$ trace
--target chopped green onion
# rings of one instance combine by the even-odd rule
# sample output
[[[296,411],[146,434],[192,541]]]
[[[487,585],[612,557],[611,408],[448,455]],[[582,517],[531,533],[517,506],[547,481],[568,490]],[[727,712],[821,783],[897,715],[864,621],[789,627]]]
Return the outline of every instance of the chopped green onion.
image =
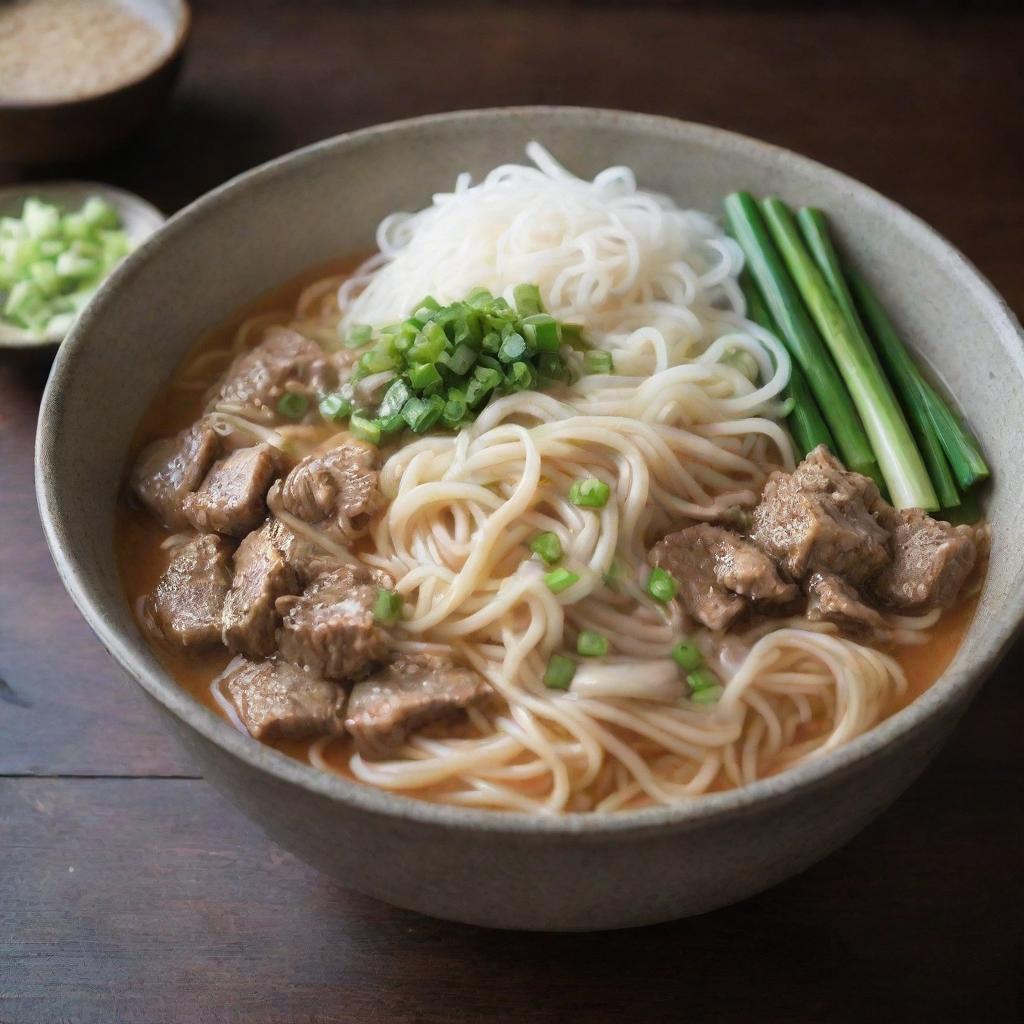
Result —
[[[561,593],[579,581],[580,578],[578,574],[562,567],[559,567],[549,572],[544,575],[544,580],[549,589],[556,594]]]
[[[688,671],[699,669],[703,666],[704,660],[702,654],[692,642],[682,641],[671,650],[672,657],[681,668]]]
[[[386,625],[394,624],[400,618],[403,601],[401,595],[388,589],[379,588],[376,600],[373,609],[373,614],[376,621]]]
[[[536,351],[545,351],[556,352],[560,346],[560,333],[558,324],[553,317],[545,313],[539,313],[526,317],[522,322],[522,332],[531,348]]]
[[[550,658],[543,677],[544,685],[550,689],[568,690],[576,671],[576,665],[570,658],[555,653]]]
[[[656,600],[662,603],[666,603],[672,600],[678,591],[678,585],[671,575],[661,567],[654,567],[649,575],[646,588],[649,595]]]
[[[301,419],[306,413],[309,407],[309,399],[305,395],[294,392],[286,392],[279,397],[276,408],[279,414],[289,419],[296,420]]]
[[[700,667],[688,673],[686,678],[688,684],[693,692],[697,692],[709,689],[720,685],[720,681],[713,671],[704,667]]]
[[[506,386],[512,391],[530,390],[536,382],[535,374],[528,363],[521,361],[517,361],[510,367],[506,377]]]
[[[349,330],[348,334],[343,342],[344,346],[350,348],[358,348],[363,347],[371,341],[373,336],[372,328],[368,325],[364,324],[353,324]]]
[[[429,294],[413,307],[413,316],[424,320],[431,314],[438,311],[442,308],[439,302]],[[419,316],[424,311],[426,311],[427,316]]]
[[[558,561],[562,556],[563,552],[560,540],[554,532],[545,532],[534,537],[530,544],[530,549],[549,565]]]
[[[619,560],[613,560],[606,572],[604,572],[602,578],[605,585],[614,590],[627,578],[628,573],[626,567]]]
[[[690,701],[694,703],[704,705],[716,703],[720,698],[723,692],[723,687],[720,685],[713,685],[697,690],[693,691],[690,697]]]
[[[413,389],[422,392],[436,384],[442,383],[442,377],[435,365],[428,363],[411,366],[408,373],[410,383]]]
[[[514,300],[517,311],[523,318],[544,312],[539,288],[533,284],[520,284],[513,289]]]
[[[363,353],[358,362],[359,369],[366,375],[384,372],[395,368],[396,364],[395,357],[384,348],[376,347]]]
[[[337,392],[324,394],[320,399],[318,408],[322,417],[327,420],[337,421],[345,418],[352,412],[352,401]]]
[[[523,336],[517,333],[511,333],[502,343],[497,355],[499,360],[506,363],[510,363],[520,359],[527,352],[527,344]]]
[[[577,654],[588,657],[603,657],[609,652],[609,640],[601,634],[594,631],[584,630],[579,633],[577,640]]]
[[[584,352],[584,363],[585,369],[588,374],[610,374],[614,372],[614,367],[611,353],[594,349]]]
[[[380,426],[360,413],[353,413],[350,418],[349,429],[355,437],[373,444],[379,444],[381,436]]]
[[[464,395],[455,389],[451,389],[442,413],[442,421],[445,426],[453,428],[458,427],[466,417],[468,408]]]
[[[401,414],[408,426],[416,433],[424,433],[439,420],[445,408],[445,400],[435,395],[428,399],[413,397],[406,402],[402,409]]]
[[[607,502],[610,496],[610,486],[597,478],[588,478],[575,481],[571,486],[568,499],[575,505],[585,507],[603,507]]]
[[[388,388],[384,395],[377,412],[380,418],[387,419],[402,411],[404,404],[412,397],[412,391],[410,387],[402,378],[397,378]]]

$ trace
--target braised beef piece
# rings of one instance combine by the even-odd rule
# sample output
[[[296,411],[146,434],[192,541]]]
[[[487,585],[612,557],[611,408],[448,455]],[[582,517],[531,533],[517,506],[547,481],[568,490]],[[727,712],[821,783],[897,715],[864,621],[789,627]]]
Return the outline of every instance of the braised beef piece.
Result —
[[[805,583],[808,600],[806,614],[810,621],[826,621],[834,623],[847,632],[861,632],[871,634],[875,639],[885,641],[889,632],[881,615],[862,601],[854,587],[834,574],[814,572],[810,575]]]
[[[266,443],[239,449],[214,463],[199,488],[186,496],[183,505],[185,516],[199,530],[214,531],[233,536],[243,536],[258,526],[266,516],[266,494],[277,473],[278,457],[276,450]]]
[[[199,486],[220,452],[219,437],[206,421],[201,420],[172,437],[155,441],[143,450],[133,468],[130,479],[130,490],[140,503],[168,528],[179,529],[188,524],[183,508],[186,497]]]
[[[955,526],[932,519],[919,509],[891,510],[886,518],[892,529],[892,561],[870,580],[870,589],[880,602],[895,609],[919,613],[938,607],[949,608],[954,604],[977,559],[976,531],[970,526]]]
[[[772,557],[791,578],[801,579],[814,571],[838,574],[858,585],[883,568],[889,561],[888,532],[877,520],[886,507],[874,482],[867,477],[845,470],[824,446],[818,446],[792,473],[776,472],[771,475],[753,515],[754,525],[750,538]]]
[[[230,668],[222,683],[242,722],[252,736],[258,739],[301,739],[324,735],[337,735],[344,731],[345,692],[338,686],[276,657],[265,661],[239,660],[239,664]]]
[[[455,716],[486,698],[491,689],[485,679],[474,671],[459,667],[445,659],[429,655],[400,655],[393,662],[357,684],[350,694],[346,724],[358,751],[366,757],[385,757],[403,744],[410,733],[430,723]]]
[[[686,610],[701,623],[713,630],[724,630],[753,603],[784,604],[800,596],[795,586],[782,580],[774,564],[762,551],[735,533],[709,524],[699,524],[667,536],[652,549],[649,560],[669,572],[679,585],[679,598]]]
[[[345,534],[349,523],[358,528],[382,505],[382,498],[378,485],[379,452],[377,448],[356,440],[349,440],[321,455],[312,455],[305,458],[288,474],[282,486],[280,498],[286,511],[311,524],[338,525]]]
[[[345,564],[318,576],[299,595],[280,597],[275,607],[283,619],[278,641],[282,657],[329,679],[342,681],[357,678],[386,657],[388,650],[387,632],[375,621],[373,610],[380,586],[389,586],[392,581],[383,574],[373,574],[369,570]]]
[[[299,574],[287,555],[295,535],[276,520],[268,519],[259,530],[252,532],[241,542],[235,555],[233,583],[224,603],[223,622],[223,641],[233,652],[244,654],[252,658],[268,657],[277,650],[277,630],[281,620],[274,604],[279,597],[295,593],[300,589]]]
[[[230,559],[231,553],[229,544],[217,534],[202,534],[174,549],[169,563],[147,604],[150,618],[165,638],[184,647],[212,645],[220,642],[222,609],[231,581]]]
[[[262,341],[252,349],[239,355],[230,365],[215,401],[273,409],[284,390],[297,390],[312,393],[330,388],[335,381],[335,373],[327,356],[315,342],[290,329],[276,326],[267,329]]]

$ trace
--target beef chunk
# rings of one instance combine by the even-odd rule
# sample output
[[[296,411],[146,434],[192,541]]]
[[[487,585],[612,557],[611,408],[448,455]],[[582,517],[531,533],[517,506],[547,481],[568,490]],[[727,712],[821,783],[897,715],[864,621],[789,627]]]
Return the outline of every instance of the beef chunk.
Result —
[[[299,591],[299,574],[287,555],[295,536],[275,520],[269,519],[260,529],[249,534],[240,544],[234,559],[234,580],[224,603],[223,622],[223,641],[232,651],[254,658],[267,657],[277,650],[276,632],[281,620],[274,604],[279,597]]]
[[[764,490],[760,504],[754,509],[754,528],[750,537],[793,578],[802,579],[810,572],[835,573],[858,585],[889,562],[888,532],[877,520],[887,507],[873,482],[865,476],[845,470],[824,446],[818,446],[792,473],[774,472]]]
[[[375,620],[373,610],[378,594],[378,586],[384,585],[386,578],[376,577],[367,570],[347,565],[343,565],[320,575],[307,586],[301,595],[279,598],[275,605],[282,618],[279,645],[281,653],[285,658],[329,679],[342,681],[356,678],[388,654],[387,634]]]
[[[282,327],[271,327],[265,333],[263,340],[252,349],[236,357],[227,372],[216,401],[272,409],[286,389],[313,392],[329,389],[334,379],[334,374],[327,356],[315,342],[296,332]]]
[[[887,639],[888,631],[880,614],[863,602],[854,588],[838,576],[814,572],[808,579],[806,585],[808,599],[807,618],[813,621],[830,621],[849,632],[868,632],[881,641]]]
[[[277,658],[264,661],[238,659],[239,663],[229,669],[223,682],[242,722],[252,736],[258,739],[299,739],[322,735],[336,735],[344,731],[345,692],[336,685]]]
[[[668,536],[651,549],[650,560],[670,573],[679,585],[679,598],[690,615],[712,630],[724,630],[755,601],[776,604],[792,601],[799,593],[795,585],[782,581],[774,564],[761,550],[730,531],[708,524],[699,524]]]
[[[277,453],[270,445],[261,443],[251,447],[238,449],[214,464],[199,488],[185,497],[183,506],[186,517],[198,530],[215,531],[233,536],[244,536],[259,525],[266,515],[266,494],[277,472]]]
[[[969,526],[955,526],[934,520],[919,509],[908,509],[890,513],[892,524],[892,561],[870,581],[870,588],[880,602],[893,608],[914,612],[923,612],[936,607],[947,608],[953,605],[961,589],[974,567],[977,556],[976,531]]]
[[[281,501],[288,512],[309,523],[337,524],[345,534],[349,523],[358,528],[381,506],[383,500],[378,487],[379,452],[375,447],[356,440],[349,440],[321,455],[311,455],[302,460],[287,476],[281,490]]]
[[[184,647],[195,647],[219,643],[221,638],[221,616],[225,598],[231,583],[230,548],[225,540],[215,534],[202,534],[174,549],[168,566],[159,581],[147,604],[151,618],[164,637]]]
[[[201,420],[173,437],[155,441],[143,450],[133,469],[130,480],[130,489],[139,502],[168,528],[177,529],[188,524],[182,506],[188,494],[198,487],[220,451],[219,437],[205,421]]]
[[[473,671],[459,667],[444,659],[428,655],[400,656],[394,662],[356,685],[350,696],[346,725],[360,753],[368,757],[386,756],[404,743],[410,733],[432,722],[452,717],[484,699],[491,689],[484,678]]]

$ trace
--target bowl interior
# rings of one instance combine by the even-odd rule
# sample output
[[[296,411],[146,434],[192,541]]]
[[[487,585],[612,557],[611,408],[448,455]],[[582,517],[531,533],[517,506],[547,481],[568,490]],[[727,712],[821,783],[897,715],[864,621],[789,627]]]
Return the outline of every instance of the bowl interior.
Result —
[[[1022,615],[1021,578],[1024,554],[1011,535],[1021,507],[1015,483],[1022,461],[1017,438],[1024,432],[1024,370],[1018,325],[1003,304],[965,259],[913,216],[860,184],[795,154],[718,130],[654,117],[578,109],[528,108],[443,115],[372,129],[310,147],[229,183],[178,215],[117,270],[79,320],[58,357],[42,411],[38,449],[38,488],[50,542],[66,584],[105,644],[155,698],[234,755],[309,787],[389,813],[475,823],[479,827],[612,829],[726,810],[818,779],[908,733],[921,718],[960,706],[1009,642]],[[943,679],[910,708],[830,757],[740,791],[707,797],[694,806],[638,812],[584,825],[452,809],[439,809],[323,776],[245,739],[190,700],[161,669],[133,623],[116,570],[111,538],[114,506],[132,433],[147,406],[197,336],[251,299],[317,262],[372,249],[377,222],[392,210],[419,208],[466,169],[478,177],[502,162],[523,160],[523,146],[533,138],[543,142],[561,162],[579,175],[591,175],[612,164],[630,164],[644,186],[670,194],[683,204],[716,213],[726,192],[743,188],[826,209],[849,253],[869,276],[904,336],[950,386],[977,431],[994,471],[987,512],[994,529],[991,569],[971,632]]]

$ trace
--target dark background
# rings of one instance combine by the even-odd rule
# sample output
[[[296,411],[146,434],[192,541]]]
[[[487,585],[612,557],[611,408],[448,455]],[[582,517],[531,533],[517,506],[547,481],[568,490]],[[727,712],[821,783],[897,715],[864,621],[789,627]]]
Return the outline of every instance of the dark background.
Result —
[[[950,744],[907,795],[847,847],[800,877],[735,907],[696,919],[632,932],[559,936],[498,933],[431,921],[339,890],[272,844],[202,783],[132,684],[121,678],[64,595],[45,549],[32,497],[31,454],[36,409],[48,366],[44,361],[0,358],[0,824],[0,1023],[152,1024],[500,1021],[1016,1021],[1024,1019],[1024,744],[1023,648],[1018,647],[976,701]],[[185,73],[169,108],[147,134],[103,161],[46,172],[109,181],[139,192],[169,212],[252,165],[325,136],[381,121],[452,108],[523,103],[571,103],[649,111],[714,124],[789,146],[865,180],[924,217],[967,253],[1019,311],[1024,308],[1024,24],[1011,5],[648,5],[263,2],[199,1]]]

